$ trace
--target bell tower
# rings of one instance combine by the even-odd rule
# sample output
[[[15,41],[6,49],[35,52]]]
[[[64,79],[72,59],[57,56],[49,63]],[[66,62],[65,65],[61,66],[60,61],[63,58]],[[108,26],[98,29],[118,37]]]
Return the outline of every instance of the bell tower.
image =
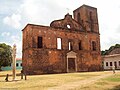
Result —
[[[92,6],[83,5],[82,6],[73,11],[74,17],[74,18],[77,22],[83,26],[84,26],[85,30],[89,32],[98,33],[99,33],[98,17],[97,12],[97,8],[91,7]]]

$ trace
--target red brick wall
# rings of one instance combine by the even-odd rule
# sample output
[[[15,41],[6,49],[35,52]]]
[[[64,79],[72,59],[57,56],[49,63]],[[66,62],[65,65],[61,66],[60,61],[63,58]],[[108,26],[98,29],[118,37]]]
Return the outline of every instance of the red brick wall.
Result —
[[[95,71],[100,70],[101,63],[100,50],[100,39],[99,35],[98,26],[94,28],[97,32],[91,32],[87,30],[88,29],[83,30],[84,28],[68,14],[68,18],[65,18],[60,20],[54,21],[51,23],[51,27],[45,26],[28,24],[23,30],[23,66],[24,72],[26,72],[28,74],[33,74],[52,73],[60,73],[67,72],[67,53],[71,51],[68,50],[68,42],[70,39],[73,43],[73,50],[71,50],[77,54],[77,70],[80,71]],[[37,40],[38,36],[41,36],[43,39],[43,48],[37,48]],[[60,50],[57,49],[57,37],[62,38],[62,49]],[[93,51],[92,48],[92,41],[95,41],[96,43],[96,51]],[[82,45],[83,49],[81,50],[79,50],[79,44],[78,44],[80,40],[82,41]],[[68,24],[72,25],[71,26],[71,28],[69,29],[65,26]],[[98,12],[94,11],[95,15]],[[80,27],[80,30],[78,30],[78,27]],[[77,11],[73,12],[76,13]],[[85,15],[84,18],[86,18]],[[84,13],[84,10],[83,11]],[[75,17],[75,14],[74,15]],[[96,19],[96,16],[95,17]]]
[[[78,21],[77,16],[79,12],[80,14],[81,21],[84,21],[82,22],[81,22],[88,32],[89,30],[90,32],[90,15],[89,15],[91,11],[92,15],[93,23],[94,29],[93,27],[94,31],[95,32],[99,33],[99,26],[98,21],[97,8],[96,8],[89,6],[84,5],[79,8],[75,10],[74,9],[74,14],[73,12],[75,20]]]

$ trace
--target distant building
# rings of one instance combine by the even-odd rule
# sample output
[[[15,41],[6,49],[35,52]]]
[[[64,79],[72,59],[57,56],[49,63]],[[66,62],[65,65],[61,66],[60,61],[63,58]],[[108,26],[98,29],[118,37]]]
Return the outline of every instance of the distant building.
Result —
[[[22,58],[16,58],[16,69],[22,69]],[[10,66],[7,66],[3,67],[2,65],[1,70],[5,71],[8,70],[12,70],[12,62]]]
[[[103,58],[104,62],[104,68],[105,70],[109,70],[112,69],[113,64],[115,67],[115,69],[120,69],[120,54],[114,54],[112,55],[107,55],[103,57],[104,59]]]
[[[26,25],[24,29],[22,30],[23,36],[23,47],[22,51],[23,51],[22,55],[23,65],[23,69],[26,74],[34,74],[53,73],[59,73],[72,72],[91,71],[99,71],[101,68],[101,64],[100,45],[100,37],[98,19],[97,12],[97,8],[85,5],[82,5],[82,6],[73,11],[74,17],[73,19],[69,13],[65,15],[64,19],[55,20],[51,22],[50,26],[46,26],[30,24]]]
[[[107,70],[113,69],[112,68],[112,66],[115,66],[115,69],[120,69],[120,48],[116,48],[112,50],[107,54],[109,55],[102,56],[103,64],[104,69]]]

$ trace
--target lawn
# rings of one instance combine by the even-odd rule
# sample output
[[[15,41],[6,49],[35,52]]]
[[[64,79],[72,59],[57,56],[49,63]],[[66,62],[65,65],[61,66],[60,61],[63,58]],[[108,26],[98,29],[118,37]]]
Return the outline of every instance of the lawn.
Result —
[[[106,78],[101,79],[96,82],[95,83],[88,86],[82,87],[83,88],[79,87],[78,87],[72,90],[120,90],[120,73],[116,73],[118,74],[113,74],[113,75]]]
[[[14,90],[34,90],[32,89],[37,90],[48,90],[49,88],[63,85],[67,83],[77,82],[82,80],[86,80],[90,78],[91,78],[105,74],[108,74],[112,72],[93,72],[77,73],[73,73],[57,74],[41,75],[35,75],[27,76],[27,80],[21,80],[21,77],[19,76],[15,77],[17,78],[17,81],[12,81],[12,76],[9,76],[9,82],[5,82],[5,76],[8,72],[8,74],[12,74],[12,71],[3,71],[1,72],[0,73],[0,90],[2,89],[3,90],[7,88],[11,90],[11,87]],[[82,87],[78,87],[72,90],[120,90],[120,77],[120,73],[115,74],[117,75],[113,75],[109,77],[101,79],[93,84],[87,86],[80,88]],[[19,72],[21,71],[17,71],[17,74],[21,73]],[[118,87],[119,89],[117,89]],[[65,88],[64,90],[66,90]]]

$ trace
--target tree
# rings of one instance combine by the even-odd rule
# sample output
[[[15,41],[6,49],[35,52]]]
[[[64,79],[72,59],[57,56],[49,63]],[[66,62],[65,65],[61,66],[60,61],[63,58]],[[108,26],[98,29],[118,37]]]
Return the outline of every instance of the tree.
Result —
[[[9,66],[11,64],[12,58],[12,47],[8,45],[5,44],[5,43],[1,43],[3,44],[0,44],[0,69],[1,71],[1,66]]]

